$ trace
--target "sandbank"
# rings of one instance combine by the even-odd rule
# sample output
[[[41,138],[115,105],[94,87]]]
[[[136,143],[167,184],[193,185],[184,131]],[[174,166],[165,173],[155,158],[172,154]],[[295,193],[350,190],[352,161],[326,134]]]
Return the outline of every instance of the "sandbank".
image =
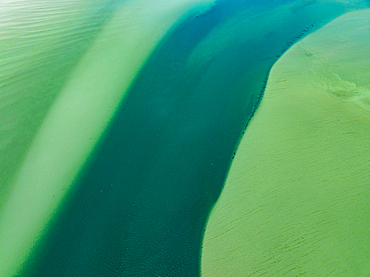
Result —
[[[296,276],[300,275],[325,276],[367,276],[370,271],[370,221],[370,172],[370,147],[369,143],[370,129],[370,10],[362,10],[343,15],[297,43],[280,58],[271,71],[264,97],[240,144],[221,195],[210,216],[205,232],[202,253],[202,276]]]

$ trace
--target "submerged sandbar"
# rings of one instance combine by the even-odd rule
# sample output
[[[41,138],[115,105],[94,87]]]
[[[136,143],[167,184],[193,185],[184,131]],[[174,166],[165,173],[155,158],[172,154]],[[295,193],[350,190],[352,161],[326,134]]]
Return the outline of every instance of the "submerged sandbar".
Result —
[[[222,193],[210,216],[204,237],[202,257],[202,276],[296,276],[305,274],[319,276],[364,276],[370,272],[370,239],[369,232],[370,204],[369,200],[370,192],[370,148],[368,140],[370,133],[370,27],[370,10],[349,13],[338,18],[293,46],[272,68],[264,97],[241,142]]]

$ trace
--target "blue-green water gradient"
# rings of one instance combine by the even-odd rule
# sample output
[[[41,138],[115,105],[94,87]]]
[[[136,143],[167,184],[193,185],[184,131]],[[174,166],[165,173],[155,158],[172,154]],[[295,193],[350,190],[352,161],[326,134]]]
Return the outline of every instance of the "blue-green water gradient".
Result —
[[[202,15],[192,15],[170,33],[158,47],[137,78],[95,150],[76,181],[73,188],[25,267],[23,276],[198,276],[202,236],[207,217],[220,193],[239,141],[262,96],[270,68],[278,58],[293,43],[351,8],[340,2],[315,3],[301,6],[299,1],[269,1],[236,1],[228,0],[218,2],[211,10]]]

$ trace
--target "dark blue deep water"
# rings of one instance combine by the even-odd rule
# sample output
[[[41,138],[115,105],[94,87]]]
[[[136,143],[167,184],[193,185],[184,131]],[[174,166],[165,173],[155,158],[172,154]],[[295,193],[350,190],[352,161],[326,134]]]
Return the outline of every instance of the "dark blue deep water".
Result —
[[[284,10],[286,4],[295,1],[246,1],[226,0],[219,2],[204,14],[192,15],[170,32],[155,50],[139,74],[105,133],[76,181],[73,188],[25,267],[23,276],[198,276],[200,271],[201,242],[206,220],[221,191],[239,141],[262,97],[270,69],[276,61],[293,43],[346,11],[344,4],[326,3],[298,4]],[[215,43],[205,44],[206,39]]]

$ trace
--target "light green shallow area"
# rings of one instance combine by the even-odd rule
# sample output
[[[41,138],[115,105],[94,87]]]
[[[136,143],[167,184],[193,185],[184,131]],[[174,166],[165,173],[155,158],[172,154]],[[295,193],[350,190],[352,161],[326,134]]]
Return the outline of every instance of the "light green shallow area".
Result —
[[[106,18],[99,7],[103,0],[93,0],[88,4],[84,4],[79,1],[66,1],[62,0],[50,1],[39,0],[31,1],[19,1],[0,1],[0,119],[0,208],[8,192],[15,174],[24,157],[31,142],[52,103],[58,94],[72,69],[84,53]]]
[[[338,18],[293,46],[272,68],[264,97],[240,144],[221,195],[210,216],[205,233],[202,254],[202,276],[370,276],[370,143],[370,10],[349,13]]]
[[[67,62],[63,59],[63,37],[73,36],[74,10],[84,12],[87,5],[65,1],[68,9],[63,6],[61,1],[41,1],[31,4],[26,1],[14,1],[12,5],[0,5],[3,16],[8,19],[3,19],[1,49],[12,49],[2,56],[9,63],[2,65],[0,77],[4,80],[0,102],[0,116],[7,120],[0,122],[0,160],[9,161],[8,165],[0,167],[10,178],[1,182],[1,189],[6,188],[6,197],[0,197],[1,208],[0,213],[0,276],[13,276],[24,261],[49,221],[113,115],[126,91],[150,54],[169,30],[190,12],[203,12],[215,1],[187,0],[180,1],[162,0],[136,0],[123,3],[102,28],[86,50],[78,57],[70,57],[70,67],[59,69],[63,72],[69,70],[65,77],[55,80],[60,85],[53,85],[53,76],[58,76],[59,71],[51,72],[44,69],[41,73],[38,67],[49,66],[51,71],[54,63],[56,67]],[[10,37],[18,27],[10,25],[16,23],[22,24],[17,17],[18,12],[26,18],[30,31],[22,35],[29,38],[19,42],[15,40],[21,35],[16,33],[13,38],[6,36],[6,29]],[[38,34],[44,41],[41,47],[37,42]],[[14,143],[22,148],[18,154],[14,147]],[[45,30],[41,28],[46,21],[50,29]],[[16,49],[7,43],[14,43],[20,49]],[[36,33],[39,26],[42,30],[42,35]],[[44,9],[49,12],[50,16],[43,15]],[[84,26],[92,26],[91,22]],[[8,30],[6,24],[10,24]],[[69,49],[64,49],[68,53]]]

